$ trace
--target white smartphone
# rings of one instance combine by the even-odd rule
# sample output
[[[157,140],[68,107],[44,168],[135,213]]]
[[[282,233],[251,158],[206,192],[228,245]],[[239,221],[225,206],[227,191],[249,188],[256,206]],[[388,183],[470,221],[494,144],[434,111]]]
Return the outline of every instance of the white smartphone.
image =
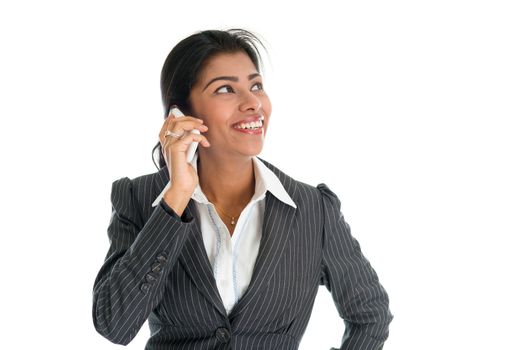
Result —
[[[198,146],[198,142],[192,142],[187,151],[186,155],[186,159],[188,163],[192,163],[191,162],[196,152]],[[180,109],[175,105],[173,105],[170,110],[170,114],[171,114],[177,118],[179,117],[183,117],[184,115]],[[194,128],[191,132],[195,134],[200,134],[199,130]]]

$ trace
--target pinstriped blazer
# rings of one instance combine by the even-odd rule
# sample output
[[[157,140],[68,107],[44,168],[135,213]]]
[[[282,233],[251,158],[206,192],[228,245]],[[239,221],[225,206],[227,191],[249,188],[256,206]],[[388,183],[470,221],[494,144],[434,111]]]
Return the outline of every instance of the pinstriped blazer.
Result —
[[[363,254],[340,210],[341,203],[337,196],[323,183],[315,187],[293,179],[268,162],[260,159],[280,180],[286,190],[297,205],[296,209],[281,202],[268,191],[260,247],[250,284],[244,295],[228,316],[220,298],[200,232],[196,206],[191,199],[181,218],[162,200],[157,207],[150,206],[170,179],[167,167],[161,168],[158,172],[131,179],[124,177],[113,182],[111,194],[112,212],[108,230],[110,246],[104,263],[95,279],[93,295],[93,322],[97,331],[112,342],[126,345],[133,339],[145,321],[149,322],[151,336],[146,345],[146,349],[236,349],[297,349],[308,322],[319,285],[325,285],[331,293],[337,309],[346,326],[341,348],[356,350],[382,349],[392,317],[387,294],[379,282],[377,275]]]

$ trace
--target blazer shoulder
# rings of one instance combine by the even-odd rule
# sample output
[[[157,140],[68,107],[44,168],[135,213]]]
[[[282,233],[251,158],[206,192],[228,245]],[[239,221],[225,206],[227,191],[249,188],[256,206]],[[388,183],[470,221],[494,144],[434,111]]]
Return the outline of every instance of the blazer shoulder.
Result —
[[[150,173],[138,176],[130,179],[134,187],[138,189],[140,188],[147,187],[153,185],[161,185],[165,172],[167,172],[166,167],[164,167],[159,170],[155,172]],[[169,179],[167,175],[166,184]]]
[[[320,183],[315,186],[297,180],[285,173],[276,166],[269,162],[260,158],[259,159],[272,171],[273,171],[280,180],[286,190],[293,200],[298,205],[308,205],[320,203],[323,206],[327,205],[340,211],[341,206],[341,202],[338,196],[324,183]]]
[[[163,168],[158,171],[153,173],[141,175],[135,177],[131,177],[125,176],[120,178],[113,181],[113,186],[125,184],[132,187],[134,193],[138,193],[142,191],[147,188],[149,189],[153,186],[161,186],[162,184],[163,177],[162,175],[164,168]]]
[[[169,180],[168,169],[164,167],[155,172],[137,176],[135,177],[121,177],[113,182],[113,192],[115,188],[120,189],[116,192],[122,192],[123,190],[129,193],[135,202],[138,203],[138,207],[143,213],[144,211],[146,218],[152,211],[152,204],[166,185]]]

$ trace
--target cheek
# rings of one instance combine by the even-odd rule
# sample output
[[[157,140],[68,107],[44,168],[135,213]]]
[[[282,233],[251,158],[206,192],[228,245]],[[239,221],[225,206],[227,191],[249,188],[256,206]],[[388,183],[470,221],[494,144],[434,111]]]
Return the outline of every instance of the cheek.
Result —
[[[224,125],[227,126],[227,123],[230,117],[230,110],[226,108],[219,103],[210,103],[202,106],[201,111],[199,118],[203,119],[204,123],[209,129],[207,133],[212,135],[217,132],[222,132]]]
[[[199,101],[193,105],[193,110],[194,114],[192,116],[203,120],[205,125],[209,126],[209,123],[213,121],[212,115],[214,110],[213,106],[211,106],[203,101]]]

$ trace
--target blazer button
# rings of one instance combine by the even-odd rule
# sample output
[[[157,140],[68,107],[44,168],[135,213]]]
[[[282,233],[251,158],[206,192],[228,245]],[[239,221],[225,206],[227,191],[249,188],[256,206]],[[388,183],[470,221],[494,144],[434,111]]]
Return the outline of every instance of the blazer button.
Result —
[[[229,330],[226,328],[221,328],[223,327],[216,329],[215,335],[218,341],[225,344],[225,343],[229,342],[229,341],[231,337]]]
[[[149,290],[151,288],[151,284],[147,283],[142,283],[140,289],[145,295]]]
[[[157,279],[157,278],[154,274],[150,273],[147,273],[146,276],[146,281],[150,283],[154,283]]]
[[[166,252],[162,252],[158,254],[156,258],[158,262],[163,263],[165,263],[166,262],[168,258],[167,259],[167,254]]]
[[[162,270],[162,264],[158,262],[156,262],[151,265],[151,271],[155,273],[160,273]]]

